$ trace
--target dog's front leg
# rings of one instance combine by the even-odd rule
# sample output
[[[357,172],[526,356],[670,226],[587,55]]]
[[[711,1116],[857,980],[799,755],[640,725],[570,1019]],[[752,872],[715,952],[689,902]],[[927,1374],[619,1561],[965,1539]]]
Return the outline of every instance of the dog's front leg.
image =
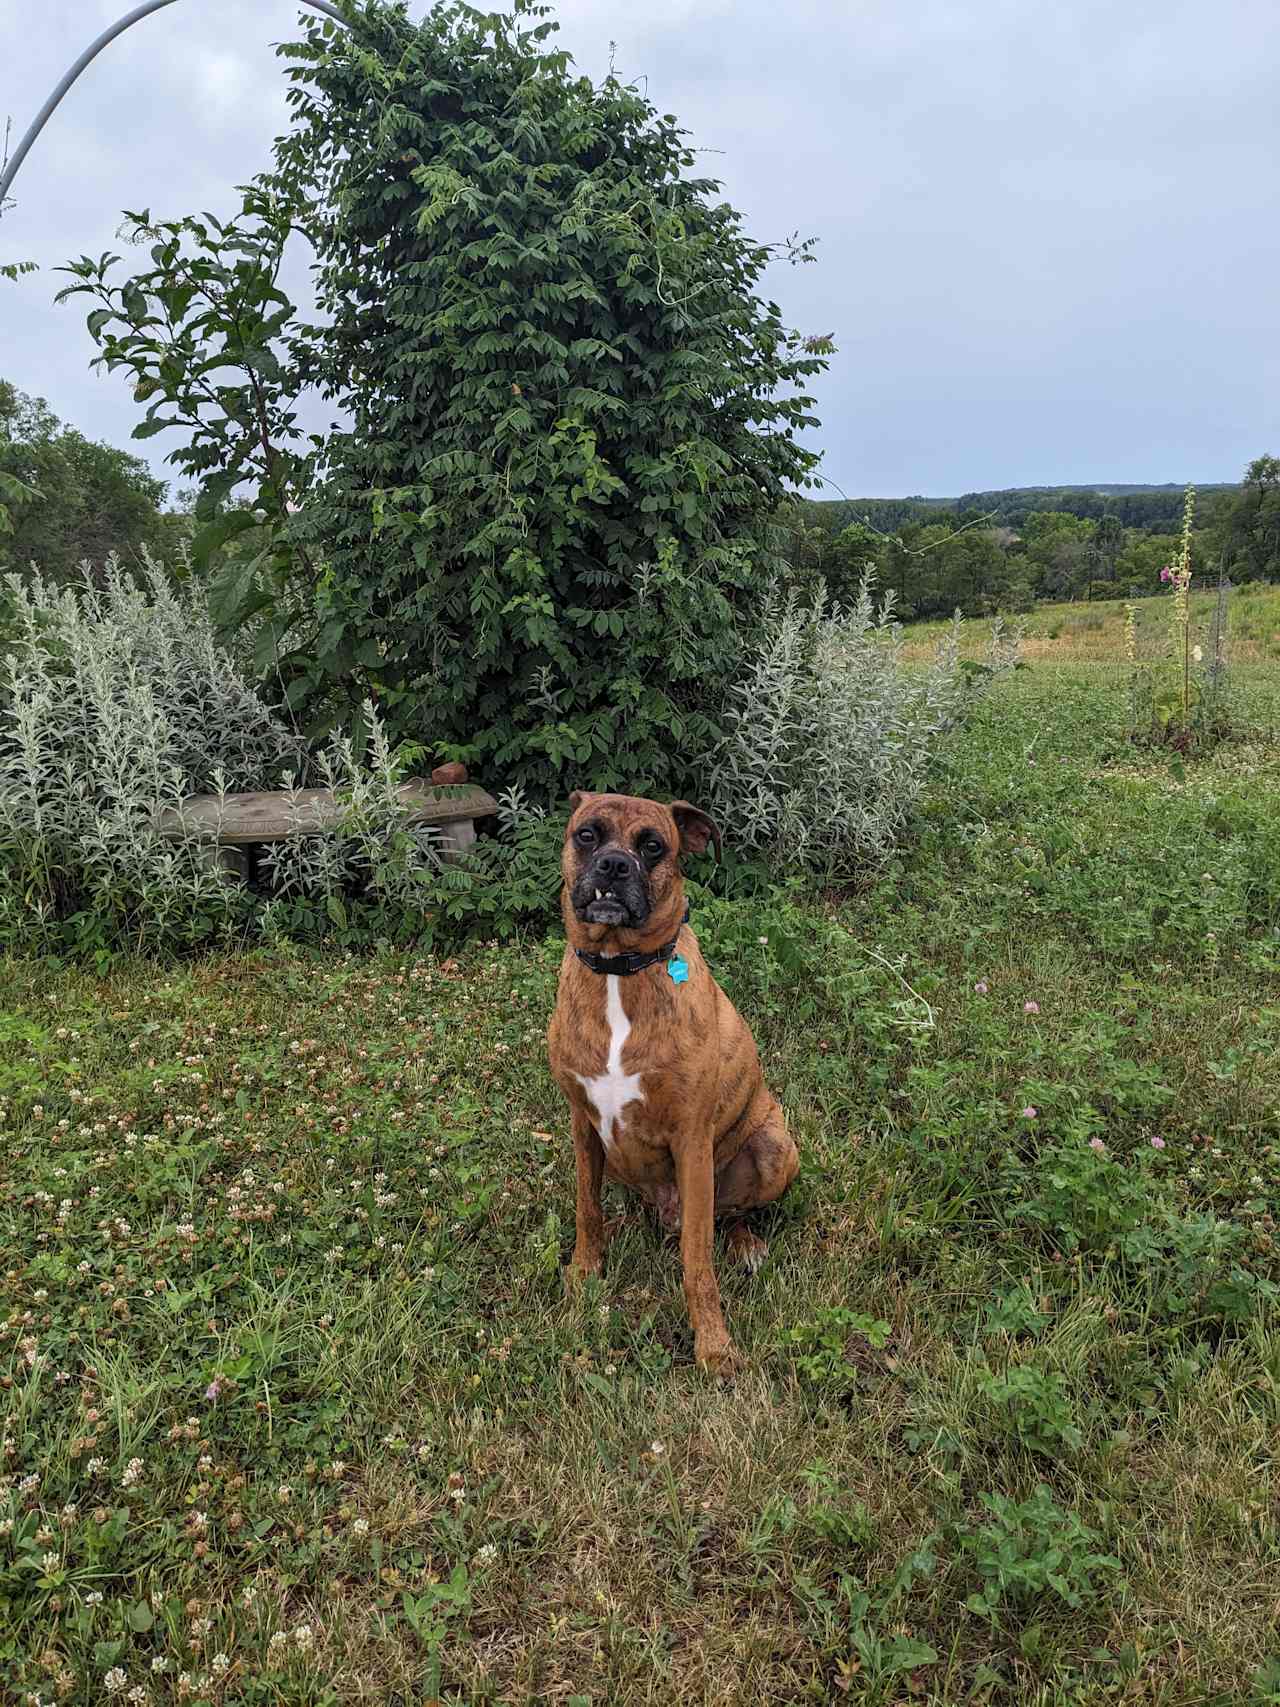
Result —
[[[713,1268],[714,1182],[713,1150],[709,1135],[705,1138],[689,1136],[672,1146],[681,1207],[681,1251],[686,1302],[693,1330],[696,1363],[714,1373],[731,1373],[737,1357],[724,1322],[717,1279]]]
[[[572,1109],[572,1127],[576,1166],[576,1232],[575,1247],[566,1272],[566,1283],[571,1286],[590,1276],[601,1275],[605,1247],[601,1192],[604,1163],[604,1151],[599,1137],[587,1114],[575,1103]]]

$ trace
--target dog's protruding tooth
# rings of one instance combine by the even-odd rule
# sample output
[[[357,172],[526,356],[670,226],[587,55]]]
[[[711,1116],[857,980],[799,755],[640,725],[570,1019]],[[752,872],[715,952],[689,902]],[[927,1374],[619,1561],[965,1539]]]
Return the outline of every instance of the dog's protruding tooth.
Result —
[[[602,899],[602,893],[600,889],[596,887],[594,894],[594,899],[598,901]]]

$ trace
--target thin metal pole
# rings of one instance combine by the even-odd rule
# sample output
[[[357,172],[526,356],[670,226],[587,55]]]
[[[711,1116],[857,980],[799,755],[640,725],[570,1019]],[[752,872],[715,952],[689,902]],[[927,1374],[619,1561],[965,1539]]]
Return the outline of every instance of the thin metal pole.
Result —
[[[24,135],[0,176],[0,216],[3,215],[6,197],[19,168],[35,140],[65,95],[92,60],[113,40],[136,22],[176,0],[146,0],[101,34],[79,57],[60,81]],[[309,6],[344,25],[348,22],[339,10],[327,0],[300,0],[301,4]]]

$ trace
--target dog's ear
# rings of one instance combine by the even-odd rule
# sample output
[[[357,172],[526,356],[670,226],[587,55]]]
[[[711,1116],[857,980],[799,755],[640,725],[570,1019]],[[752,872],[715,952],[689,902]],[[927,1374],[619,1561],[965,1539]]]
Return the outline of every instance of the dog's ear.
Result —
[[[680,833],[681,852],[696,854],[705,852],[709,841],[714,843],[717,860],[721,857],[722,847],[720,832],[711,817],[700,809],[683,800],[676,800],[669,805]]]
[[[569,797],[570,814],[574,814],[584,802],[591,797],[589,791],[574,790]]]

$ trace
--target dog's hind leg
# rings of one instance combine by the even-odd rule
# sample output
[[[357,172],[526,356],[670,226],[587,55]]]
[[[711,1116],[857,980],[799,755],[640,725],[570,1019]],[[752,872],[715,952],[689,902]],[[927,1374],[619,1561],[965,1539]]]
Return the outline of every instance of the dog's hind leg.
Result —
[[[779,1199],[795,1178],[799,1165],[798,1150],[786,1127],[782,1111],[775,1098],[768,1096],[763,1120],[716,1178],[715,1215],[720,1216],[739,1215]],[[737,1221],[728,1231],[727,1242],[732,1257],[753,1272],[761,1266],[767,1253],[767,1244],[742,1221]]]
[[[794,1180],[799,1168],[798,1150],[787,1129],[780,1105],[767,1091],[760,1100],[765,1104],[759,1116],[754,1108],[751,1134],[716,1177],[715,1211],[718,1216],[744,1212],[778,1200]]]

